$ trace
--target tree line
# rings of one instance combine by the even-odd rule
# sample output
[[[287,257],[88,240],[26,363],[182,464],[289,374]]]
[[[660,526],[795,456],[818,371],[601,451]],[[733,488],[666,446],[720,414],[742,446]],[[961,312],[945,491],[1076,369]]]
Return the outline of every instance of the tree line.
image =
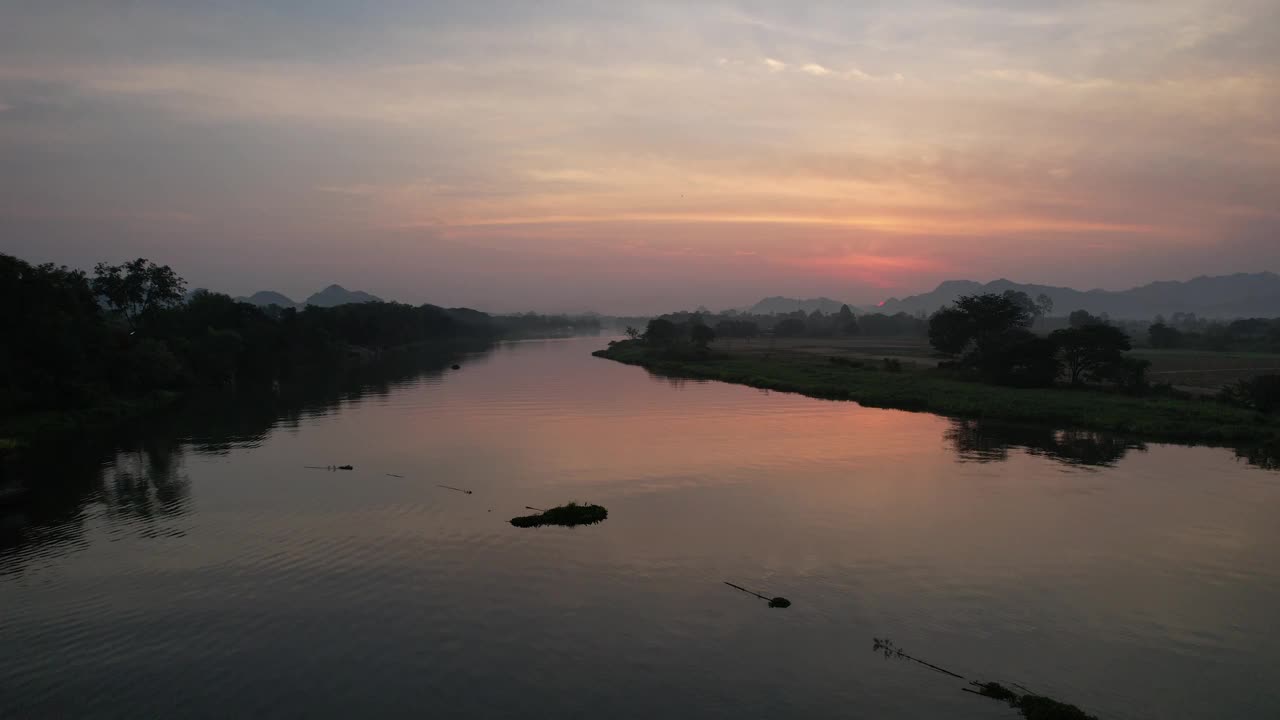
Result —
[[[1047,311],[1043,304],[1031,301],[1023,292],[1009,290],[1001,294],[990,293],[960,297],[952,306],[939,310],[929,319],[929,340],[935,350],[951,358],[949,367],[973,374],[989,382],[1028,387],[1048,387],[1064,377],[1074,386],[1087,382],[1110,383],[1130,391],[1146,389],[1149,361],[1124,355],[1131,349],[1130,337],[1124,332],[1100,318],[1072,312],[1070,327],[1057,329],[1045,336],[1035,334],[1030,329],[1035,320]]]
[[[98,264],[91,273],[50,264],[36,265],[0,253],[0,329],[5,339],[0,345],[0,416],[97,407],[158,392],[277,381],[306,368],[373,356],[395,347],[453,339],[493,339],[512,334],[535,334],[547,328],[574,324],[572,318],[548,318],[531,314],[498,318],[471,309],[379,302],[303,308],[259,307],[222,294],[200,290],[188,295],[185,281],[168,267],[142,258],[117,265]]]
[[[669,313],[656,318],[682,328],[705,326],[714,331],[715,336],[726,338],[747,338],[769,335],[780,337],[831,337],[865,335],[872,336],[925,336],[928,327],[926,319],[903,313],[890,314],[868,313],[856,316],[847,304],[834,313],[824,313],[818,310],[807,313],[802,310],[779,314],[754,314],[730,310],[714,314],[703,311]]]

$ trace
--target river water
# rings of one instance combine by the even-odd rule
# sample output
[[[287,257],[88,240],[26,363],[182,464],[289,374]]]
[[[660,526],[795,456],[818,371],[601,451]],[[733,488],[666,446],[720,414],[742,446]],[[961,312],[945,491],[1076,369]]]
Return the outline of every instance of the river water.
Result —
[[[983,718],[1017,717],[1000,703],[960,691],[966,682],[872,650],[874,636],[970,679],[1016,682],[1108,718],[1280,718],[1280,473],[1251,465],[1229,449],[1133,444],[1096,436],[990,426],[713,383],[675,381],[590,356],[605,338],[515,342],[456,358],[462,368],[397,373],[249,400],[229,400],[124,433],[106,446],[65,447],[24,471],[42,490],[0,516],[0,718],[230,717]],[[516,529],[510,517],[573,500],[607,505],[610,519],[590,527]],[[722,581],[792,600],[790,609],[774,609]],[[350,463],[351,472],[306,468]]]

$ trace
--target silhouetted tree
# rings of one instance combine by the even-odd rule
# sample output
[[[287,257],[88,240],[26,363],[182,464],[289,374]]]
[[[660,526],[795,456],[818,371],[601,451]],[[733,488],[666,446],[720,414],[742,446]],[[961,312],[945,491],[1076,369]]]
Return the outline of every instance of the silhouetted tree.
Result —
[[[1182,332],[1161,322],[1157,322],[1148,327],[1148,334],[1150,345],[1154,348],[1175,348],[1180,346],[1182,341]]]
[[[837,314],[837,323],[839,331],[843,334],[850,335],[858,334],[859,328],[857,320],[848,304],[843,304]]]
[[[1245,407],[1251,408],[1266,413],[1280,411],[1280,375],[1269,374],[1239,381],[1222,389],[1220,396],[1223,400]]]
[[[643,336],[646,342],[652,345],[661,347],[673,344],[679,337],[679,328],[672,322],[664,318],[657,318],[650,320]]]
[[[995,382],[1030,386],[1050,384],[1057,375],[1058,367],[1052,345],[1026,330],[1035,316],[1035,304],[1023,293],[1010,291],[1003,294],[985,294],[960,297],[953,307],[941,309],[929,319],[929,337],[934,348],[949,355],[960,356],[963,365],[981,372],[984,377]]]
[[[123,317],[131,329],[137,329],[139,321],[157,310],[182,304],[184,298],[185,282],[169,266],[159,266],[143,257],[120,265],[96,264],[92,284],[93,291],[105,300],[109,308]]]
[[[1054,307],[1054,303],[1051,297],[1044,293],[1040,293],[1036,299],[1035,304],[1039,312],[1038,313],[1039,316],[1047,317],[1051,314]]]
[[[796,317],[789,317],[778,323],[774,328],[774,334],[780,337],[797,337],[805,335],[807,330],[807,326],[804,320]]]
[[[1122,331],[1112,326],[1097,323],[1056,330],[1050,336],[1050,340],[1056,345],[1066,368],[1071,384],[1078,385],[1083,379],[1101,381],[1109,375],[1114,376],[1123,357],[1122,353],[1131,349],[1129,337]]]
[[[715,325],[715,331],[717,336],[722,337],[755,337],[759,335],[759,326],[755,322],[747,320],[722,320]]]
[[[986,348],[977,361],[984,377],[991,382],[1022,387],[1045,387],[1053,384],[1061,372],[1063,366],[1057,357],[1057,348],[1052,341],[1021,328],[1015,328],[1001,335]]]
[[[1090,314],[1087,310],[1080,309],[1069,313],[1068,320],[1070,327],[1076,328],[1094,324],[1102,324],[1103,320]]]
[[[697,347],[705,350],[711,342],[715,339],[716,335],[715,331],[711,328],[703,324],[696,324],[691,326],[690,331],[690,341]]]
[[[958,356],[962,354],[971,342],[973,334],[971,319],[968,313],[955,307],[949,307],[938,310],[929,320],[929,339],[932,346],[939,352],[953,356]]]

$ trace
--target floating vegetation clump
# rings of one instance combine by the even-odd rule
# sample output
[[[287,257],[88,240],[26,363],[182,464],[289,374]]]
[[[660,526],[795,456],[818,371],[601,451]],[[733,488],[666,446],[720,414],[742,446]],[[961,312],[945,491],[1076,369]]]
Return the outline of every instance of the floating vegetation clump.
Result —
[[[1076,706],[1043,696],[1031,694],[1019,694],[995,682],[981,683],[973,682],[970,684],[980,689],[977,691],[967,690],[983,696],[1006,702],[1012,707],[1018,709],[1021,715],[1029,720],[1097,720],[1096,716],[1089,715]]]
[[[984,682],[970,681],[970,685],[978,689],[961,688],[966,692],[1005,702],[1011,707],[1017,709],[1023,717],[1029,720],[1098,720],[1097,717],[1086,713],[1078,707],[1048,697],[1037,695],[1022,686],[1017,686],[1026,693],[1020,694],[996,682]],[[894,657],[915,662],[937,671],[957,678],[964,679],[961,675],[908,654],[888,639],[874,638],[873,650],[884,654],[886,658]]]
[[[575,502],[569,504],[549,509],[538,514],[512,518],[510,522],[514,526],[524,528],[554,525],[569,527],[599,523],[606,519],[609,513],[603,506],[588,504],[580,505]]]

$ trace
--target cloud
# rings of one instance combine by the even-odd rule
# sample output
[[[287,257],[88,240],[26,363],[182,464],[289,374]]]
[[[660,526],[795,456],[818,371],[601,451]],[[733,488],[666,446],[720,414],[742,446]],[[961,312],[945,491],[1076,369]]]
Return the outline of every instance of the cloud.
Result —
[[[196,240],[174,218],[190,214],[225,256],[257,251],[276,273],[304,272],[275,256],[338,265],[365,237],[387,237],[398,267],[431,262],[446,238],[456,240],[445,261],[478,272],[498,254],[521,258],[580,257],[602,265],[620,257],[753,258],[751,288],[808,276],[832,284],[924,281],[945,270],[925,265],[888,266],[873,258],[946,258],[956,272],[1068,277],[1066,245],[1121,279],[1147,280],[1153,265],[1112,260],[1160,255],[1162,273],[1195,272],[1221,246],[1265,265],[1264,227],[1274,227],[1274,189],[1280,174],[1280,10],[1264,0],[1169,0],[1156,12],[1137,2],[905,0],[901,3],[693,3],[587,4],[572,1],[283,6],[137,0],[127,12],[114,3],[37,3],[0,28],[0,193],[10,210],[26,209],[16,248],[82,264],[97,260],[97,230],[123,244],[138,233],[175,252]],[[528,296],[561,292],[563,277]],[[845,272],[850,265],[876,268],[878,275]]]

